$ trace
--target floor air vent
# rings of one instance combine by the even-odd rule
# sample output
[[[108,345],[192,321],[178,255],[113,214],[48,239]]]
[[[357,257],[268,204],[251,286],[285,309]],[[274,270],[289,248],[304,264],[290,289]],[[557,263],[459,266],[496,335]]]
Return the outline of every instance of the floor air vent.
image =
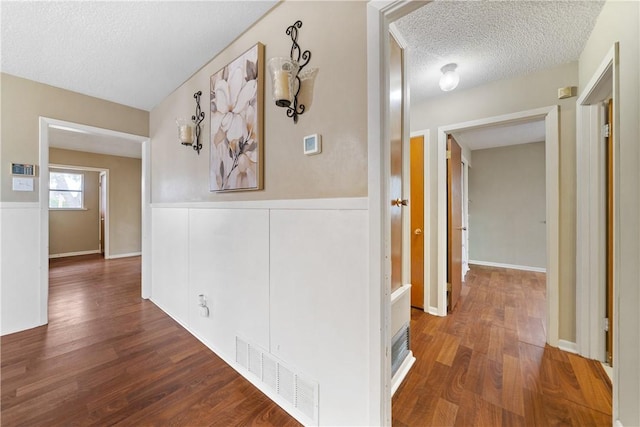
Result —
[[[410,337],[409,324],[407,323],[396,333],[392,339],[392,376],[395,374],[409,353],[410,347]]]
[[[306,379],[269,353],[236,336],[236,362],[261,382],[263,386],[284,401],[286,410],[292,410],[303,416],[304,425],[318,425],[318,417],[319,387],[317,383]]]

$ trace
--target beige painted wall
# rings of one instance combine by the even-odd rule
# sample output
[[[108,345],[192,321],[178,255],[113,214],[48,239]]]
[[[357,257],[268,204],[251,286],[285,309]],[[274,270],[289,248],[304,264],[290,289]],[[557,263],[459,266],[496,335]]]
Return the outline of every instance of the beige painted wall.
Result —
[[[352,197],[367,196],[367,135],[366,54],[366,2],[284,2],[274,9],[155,108],[150,113],[152,202],[212,201]],[[295,124],[286,115],[286,110],[275,106],[271,96],[272,88],[268,71],[265,66],[265,164],[264,190],[221,194],[209,192],[209,122],[210,76],[258,42],[265,44],[265,61],[273,57],[290,55],[291,39],[284,31],[298,19],[304,23],[299,32],[298,43],[312,54],[308,67],[316,67],[320,69],[316,79],[312,106]],[[202,132],[204,148],[199,157],[192,149],[181,146],[176,140],[175,118],[193,114],[195,107],[193,93],[199,90],[203,92],[201,103],[206,115]],[[304,156],[302,144],[303,137],[315,133],[322,134],[322,154],[313,156]]]
[[[411,105],[411,131],[429,130],[430,143],[429,147],[431,162],[426,169],[431,172],[427,194],[428,213],[430,220],[431,237],[429,242],[432,256],[431,265],[437,265],[437,127],[446,125],[554,105],[560,105],[560,229],[559,244],[560,248],[559,299],[561,309],[559,319],[559,338],[575,343],[575,156],[575,98],[557,100],[557,89],[563,86],[578,86],[578,64],[574,62],[551,69],[511,79],[494,82],[468,90],[453,93],[435,98],[421,105]],[[430,296],[432,301],[436,301],[437,283],[436,271],[432,268]]]
[[[109,169],[109,242],[111,256],[135,253],[141,252],[141,160],[136,158],[113,156],[52,148],[49,149],[50,163],[71,166],[82,166]]]
[[[99,172],[50,168],[51,172],[75,173],[84,175],[84,210],[49,210],[49,254],[52,255],[99,250],[100,246],[99,237]]]
[[[639,140],[640,136],[640,3],[635,1],[607,1],[581,55],[579,71],[581,90],[587,84],[607,53],[615,42],[619,41],[619,126],[618,130],[619,140],[619,221],[620,239],[616,246],[619,250],[617,275],[618,327],[617,342],[618,346],[614,362],[620,373],[614,386],[614,396],[618,396],[618,407],[614,409],[623,425],[640,425],[640,329],[640,288],[637,281],[640,275],[640,177],[638,165],[640,160]]]
[[[0,138],[1,142],[0,153],[1,160],[0,165],[0,202],[38,202],[38,179],[33,192],[15,192],[11,190],[10,162],[39,164],[39,116],[62,120],[144,136],[148,136],[149,113],[145,111],[69,91],[2,73],[0,77],[1,123]]]
[[[545,142],[534,143],[487,149],[473,151],[473,166],[469,171],[469,256],[472,260],[544,268],[546,264],[545,213],[546,215],[545,188]]]

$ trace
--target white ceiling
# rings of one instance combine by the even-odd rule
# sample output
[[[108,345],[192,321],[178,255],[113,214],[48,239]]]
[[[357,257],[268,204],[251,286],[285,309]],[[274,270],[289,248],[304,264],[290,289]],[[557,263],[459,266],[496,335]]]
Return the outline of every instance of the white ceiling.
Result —
[[[534,72],[577,60],[605,2],[600,0],[576,1],[513,1],[435,1],[424,6],[395,22],[396,27],[409,46],[409,71],[412,104],[422,102],[428,98],[445,94],[439,88],[440,68],[449,62],[457,63],[460,81],[457,91],[467,89],[489,82]]]
[[[11,1],[2,0],[0,4],[1,24],[1,71],[10,74],[149,111],[228,45],[276,4],[278,0],[245,1]]]
[[[105,154],[125,157],[142,158],[142,147],[140,142],[112,136],[101,135],[78,130],[62,129],[50,127],[48,131],[49,143],[50,147],[101,154]]]
[[[466,131],[461,131],[453,132],[453,135],[457,142],[466,147],[471,151],[476,150],[545,141],[545,123],[543,119],[538,121],[521,123],[514,123],[506,125],[497,125]]]

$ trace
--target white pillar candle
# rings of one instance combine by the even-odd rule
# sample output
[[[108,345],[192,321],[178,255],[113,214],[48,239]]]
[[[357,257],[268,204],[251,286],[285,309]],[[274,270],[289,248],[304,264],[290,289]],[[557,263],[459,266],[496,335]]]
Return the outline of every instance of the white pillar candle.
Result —
[[[283,100],[290,100],[289,79],[289,72],[284,70],[276,70],[274,74],[274,97],[276,101]]]
[[[192,127],[186,124],[179,126],[179,138],[181,143],[187,145],[191,145],[193,142],[193,132]]]

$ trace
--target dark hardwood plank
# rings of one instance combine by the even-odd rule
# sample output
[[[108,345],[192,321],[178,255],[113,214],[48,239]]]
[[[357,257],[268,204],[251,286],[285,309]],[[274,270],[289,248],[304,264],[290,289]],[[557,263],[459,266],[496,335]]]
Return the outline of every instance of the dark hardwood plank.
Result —
[[[473,266],[467,275],[456,310],[445,318],[436,317],[414,309],[411,314],[412,348],[417,361],[393,398],[393,424],[403,426],[451,425],[462,426],[549,426],[553,425],[602,426],[611,425],[611,384],[600,363],[546,345],[545,274],[495,268]]]
[[[106,260],[94,255],[54,260],[50,261],[49,325],[1,337],[1,405],[0,424],[57,426],[80,425],[170,425],[180,426],[225,425],[298,426],[298,422],[280,408],[151,302],[140,299],[140,257]]]

